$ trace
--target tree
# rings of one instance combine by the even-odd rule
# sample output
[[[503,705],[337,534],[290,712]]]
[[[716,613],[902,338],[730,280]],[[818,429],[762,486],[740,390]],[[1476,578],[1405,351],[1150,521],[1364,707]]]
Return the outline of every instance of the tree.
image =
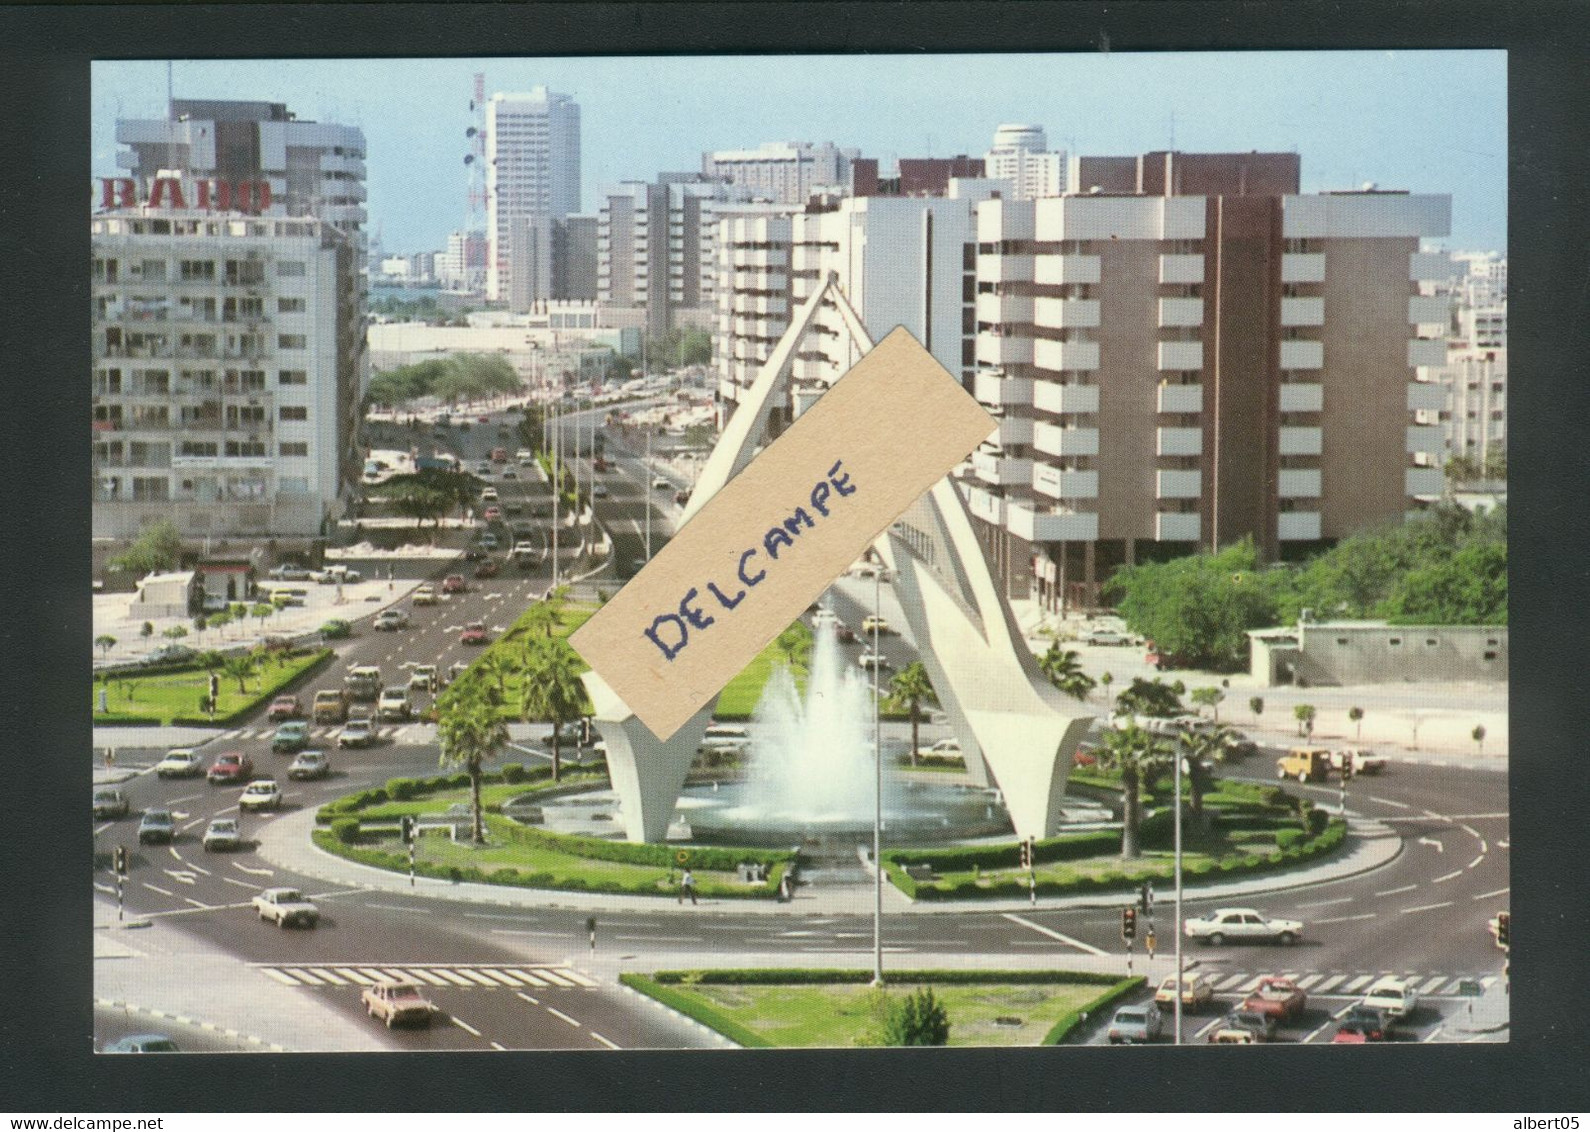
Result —
[[[1114,681],[1113,674],[1106,670],[1099,679],[1100,683],[1106,691],[1107,701],[1107,705],[1113,703],[1113,697],[1111,696],[1110,689]]]
[[[1507,480],[1507,459],[1505,446],[1498,444],[1493,444],[1487,449],[1483,462],[1483,477],[1487,480]]]
[[[240,695],[246,694],[246,680],[255,673],[256,661],[252,655],[243,654],[227,657],[223,662],[221,670],[224,675],[237,681]]]
[[[1402,624],[1499,625],[1507,622],[1507,553],[1504,545],[1490,544],[1463,547],[1452,554],[1409,571],[1395,583],[1379,609],[1389,621]]]
[[[96,637],[94,642],[95,646],[101,648],[104,656],[108,657],[108,653],[117,644],[117,638],[108,634]]]
[[[1205,794],[1213,787],[1213,768],[1224,761],[1229,745],[1236,737],[1229,728],[1218,726],[1207,730],[1178,728],[1178,738],[1186,759],[1187,780],[1192,814],[1202,828],[1205,824],[1203,802]]]
[[[1365,714],[1364,709],[1358,706],[1351,706],[1347,714],[1350,721],[1354,722],[1356,726],[1355,737],[1355,741],[1361,741],[1361,722]]]
[[[1082,670],[1078,652],[1071,650],[1062,650],[1059,643],[1052,643],[1043,656],[1039,658],[1038,667],[1051,683],[1065,693],[1080,701],[1085,701],[1097,682]]]
[[[920,706],[924,703],[936,703],[936,695],[924,666],[918,661],[908,665],[890,680],[889,697],[892,704],[905,705],[909,710],[912,730],[910,753],[911,765],[916,766],[919,738]]]
[[[410,484],[391,497],[390,504],[402,516],[415,520],[417,529],[422,528],[428,519],[439,526],[439,521],[451,508],[452,502],[439,491],[417,484]]]
[[[1300,703],[1294,706],[1293,715],[1298,724],[1300,737],[1306,734],[1306,739],[1312,739],[1316,714],[1316,709],[1313,705]]]
[[[110,569],[141,574],[156,573],[173,569],[180,561],[181,539],[175,524],[167,519],[160,519],[147,526],[128,549],[108,562]]]
[[[1477,753],[1483,756],[1483,743],[1487,733],[1486,729],[1483,724],[1475,726],[1470,735],[1476,743],[1477,747]]]
[[[949,1042],[950,1024],[945,1006],[937,1000],[931,987],[918,987],[899,1000],[890,1002],[885,1019],[882,1034],[884,1044],[890,1046],[943,1046]]]
[[[195,615],[192,620],[192,624],[196,635],[201,636],[209,624],[208,618],[205,614],[201,613]]]
[[[1258,696],[1250,697],[1249,704],[1249,708],[1257,723],[1258,719],[1263,713],[1265,705],[1263,698]]]
[[[208,617],[208,626],[221,632],[233,619],[232,615],[229,609],[215,612]],[[221,633],[224,639],[224,632]]]
[[[173,625],[162,631],[162,636],[170,640],[175,641],[184,638],[188,635],[188,631],[186,627],[182,625]]]
[[[566,603],[567,587],[559,587],[554,590],[549,589],[543,596],[526,614],[526,629],[529,640],[526,648],[534,647],[534,639],[538,634],[550,640],[561,625]]]
[[[1130,686],[1116,697],[1115,714],[1130,714],[1161,718],[1168,718],[1183,714],[1184,708],[1174,687],[1163,684],[1158,678],[1150,681],[1134,677]]]
[[[262,629],[265,621],[277,611],[277,607],[272,602],[261,602],[254,605],[251,611],[253,616],[260,621]]]
[[[437,739],[440,750],[439,765],[445,768],[463,767],[468,774],[471,790],[471,840],[476,846],[485,842],[480,793],[480,785],[483,763],[497,757],[509,740],[508,728],[489,698],[488,689],[479,678],[469,677],[454,682],[437,699],[438,722]]]
[[[793,671],[806,669],[813,641],[810,631],[803,623],[796,621],[780,633],[774,643],[782,655],[786,665]]]
[[[1193,689],[1190,694],[1191,701],[1201,708],[1206,707],[1211,708],[1213,721],[1218,724],[1219,720],[1218,712],[1220,703],[1225,699],[1225,693],[1219,688],[1211,686]]]
[[[1140,857],[1141,783],[1150,780],[1167,764],[1174,754],[1169,744],[1134,723],[1121,727],[1105,729],[1101,750],[1104,764],[1120,772],[1123,792],[1123,827],[1121,856],[1131,861]]]
[[[1258,555],[1250,538],[1212,554],[1194,555],[1160,563],[1145,563],[1119,569],[1105,585],[1105,593],[1117,600],[1117,608],[1132,631],[1152,640],[1162,656],[1171,656],[1188,665],[1230,672],[1246,667],[1249,649],[1247,630],[1275,623],[1276,609],[1273,586],[1265,575],[1255,573]]]
[[[146,641],[154,634],[154,627],[151,621],[144,621],[140,629],[140,637]]]
[[[1449,457],[1444,466],[1445,478],[1454,483],[1468,483],[1479,478],[1480,469],[1472,458],[1463,453],[1456,453]]]
[[[489,679],[495,682],[495,702],[500,703],[505,700],[505,682],[507,677],[518,671],[518,667],[503,650],[495,650],[482,657],[475,663],[478,673],[482,679]]]
[[[561,773],[561,733],[563,725],[577,721],[591,710],[579,675],[586,667],[565,638],[548,638],[531,644],[527,651],[521,695],[521,715],[525,720],[540,719],[552,722],[553,782],[559,781]]]

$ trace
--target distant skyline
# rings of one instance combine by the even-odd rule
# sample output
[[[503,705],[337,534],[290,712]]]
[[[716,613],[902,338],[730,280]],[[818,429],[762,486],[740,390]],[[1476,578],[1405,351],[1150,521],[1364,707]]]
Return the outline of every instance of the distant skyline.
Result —
[[[487,94],[544,86],[573,96],[582,109],[582,213],[595,214],[602,191],[624,180],[650,180],[660,172],[699,171],[702,151],[752,147],[768,141],[807,141],[857,147],[887,170],[899,157],[983,155],[1000,123],[1043,125],[1051,147],[1074,153],[1131,155],[1171,147],[1189,151],[1296,151],[1301,155],[1303,192],[1355,188],[1362,184],[1453,196],[1451,248],[1505,251],[1507,195],[1506,52],[1446,51],[1015,54],[999,55],[567,57],[550,59],[174,60],[171,70],[173,96],[283,102],[301,118],[357,126],[366,133],[369,230],[389,252],[438,251],[467,218],[466,135],[473,73],[485,72]],[[165,117],[168,67],[164,61],[99,61],[92,67],[92,166],[95,176],[116,175],[115,120]]]

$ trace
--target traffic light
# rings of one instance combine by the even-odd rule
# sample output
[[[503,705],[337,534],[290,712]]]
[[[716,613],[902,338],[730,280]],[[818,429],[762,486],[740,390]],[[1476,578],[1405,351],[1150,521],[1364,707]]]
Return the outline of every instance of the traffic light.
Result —
[[[1137,909],[1129,907],[1122,909],[1122,939],[1129,942],[1136,938],[1136,927]]]
[[[119,875],[126,875],[128,871],[127,850],[125,846],[117,845],[113,851],[113,868],[115,873]]]
[[[401,831],[403,841],[408,844],[412,844],[415,837],[415,817],[408,815],[401,817]]]
[[[1020,869],[1030,870],[1034,863],[1034,844],[1032,838],[1022,840],[1019,844],[1019,857]]]
[[[1348,781],[1352,778],[1354,770],[1354,754],[1352,750],[1345,750],[1342,752],[1341,769],[1341,776],[1344,783]]]
[[[1509,948],[1510,922],[1510,912],[1500,912],[1497,917],[1497,943],[1500,948]]]

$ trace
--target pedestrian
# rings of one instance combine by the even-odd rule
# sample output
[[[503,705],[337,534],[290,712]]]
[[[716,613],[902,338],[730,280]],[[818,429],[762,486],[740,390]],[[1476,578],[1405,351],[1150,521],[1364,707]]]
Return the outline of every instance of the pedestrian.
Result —
[[[1029,873],[1029,884],[1030,902],[1032,906],[1036,907],[1037,902],[1036,885],[1036,880],[1035,873]]]
[[[1145,946],[1148,957],[1152,962],[1154,958],[1156,946],[1156,938],[1154,930],[1151,926],[1147,932],[1145,938]]]
[[[693,906],[698,903],[694,878],[692,873],[687,867],[682,874],[679,891],[678,902],[682,904],[687,893]]]
[[[779,901],[785,903],[790,902],[791,898],[790,877],[788,871],[781,875],[779,886]]]
[[[115,753],[113,748],[107,747],[105,751],[104,762],[106,769],[114,769],[115,763]]]

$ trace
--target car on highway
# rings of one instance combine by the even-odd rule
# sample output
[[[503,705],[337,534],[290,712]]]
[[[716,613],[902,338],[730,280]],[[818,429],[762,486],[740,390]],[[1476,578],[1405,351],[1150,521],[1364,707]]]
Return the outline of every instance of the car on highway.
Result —
[[[598,483],[593,486],[591,493],[593,498],[609,498],[609,490],[605,484]]]
[[[278,887],[265,890],[252,898],[252,906],[262,920],[273,921],[282,929],[294,926],[315,927],[319,919],[319,909],[296,888]]]
[[[1278,779],[1296,778],[1299,783],[1326,781],[1332,770],[1329,749],[1302,747],[1291,749],[1276,761],[1276,774]]]
[[[443,594],[454,594],[464,592],[466,588],[465,580],[462,574],[448,574],[443,581],[442,590]]]
[[[500,507],[496,505],[491,505],[486,507],[483,516],[483,520],[488,523],[498,521],[503,518],[503,513]],[[482,546],[486,545],[483,537]]]
[[[427,583],[419,585],[412,593],[412,604],[416,606],[436,604],[438,599],[435,588]]]
[[[665,477],[658,476],[653,479],[652,485],[653,489],[660,490],[674,490],[674,486],[672,482]]]
[[[515,453],[515,458],[518,464],[522,466],[527,466],[533,464],[534,460],[533,454],[530,449],[522,448]]]
[[[1214,986],[1207,977],[1195,972],[1185,972],[1182,977],[1182,1004],[1184,1010],[1197,1011],[1210,1006],[1214,1000]],[[1154,1001],[1167,1011],[1173,1011],[1176,995],[1176,975],[1169,975],[1164,978],[1156,991]]]
[[[143,814],[138,827],[138,844],[164,843],[169,845],[175,838],[175,819],[170,811],[161,809],[150,809]]]
[[[479,551],[472,557],[466,552],[466,561],[481,561],[487,559],[491,551],[499,549],[499,541],[494,533],[488,531],[480,534],[478,547],[472,547],[470,551]]]
[[[177,778],[196,777],[202,775],[205,769],[201,758],[194,750],[185,748],[170,749],[165,756],[153,767],[158,778]]]
[[[338,734],[338,746],[363,748],[371,745],[375,738],[375,728],[369,719],[349,719]]]
[[[378,700],[376,709],[378,718],[391,721],[405,721],[410,718],[413,706],[406,686],[394,686],[383,689]]]
[[[1268,941],[1290,945],[1302,938],[1303,926],[1299,921],[1269,918],[1250,908],[1220,908],[1205,917],[1192,917],[1185,920],[1184,931],[1188,938],[1218,946],[1228,941],[1237,942]]]
[[[1157,1003],[1149,1002],[1119,1007],[1111,1021],[1107,1033],[1109,1044],[1134,1043],[1149,1043],[1159,1040],[1163,1027],[1163,1015]]]
[[[499,574],[500,566],[495,560],[488,559],[479,563],[474,572],[474,577],[478,579],[487,579],[495,577]]]
[[[348,717],[349,697],[345,691],[338,689],[325,689],[315,693],[312,710],[313,721],[318,724],[341,723]]]
[[[139,663],[143,665],[152,665],[164,663],[174,663],[194,659],[199,655],[197,651],[189,647],[175,644],[168,644],[156,648],[140,659]]]
[[[202,837],[202,847],[207,852],[212,852],[237,849],[241,846],[242,840],[239,822],[234,818],[216,818],[211,820]]]
[[[517,471],[512,465],[504,468],[501,474],[501,479],[505,481],[510,480],[518,480],[518,475]]]
[[[250,783],[246,786],[239,799],[239,808],[241,812],[256,812],[264,810],[278,810],[282,802],[282,793],[277,783],[272,779],[262,779]]]
[[[891,632],[888,622],[882,616],[874,615],[869,615],[863,619],[861,632],[865,636],[869,636],[876,632],[881,635],[886,635]]]
[[[368,1016],[382,1020],[388,1028],[401,1024],[411,1023],[428,1027],[438,1009],[423,993],[415,982],[383,981],[367,987],[361,992],[361,1003],[365,1006]]]
[[[287,581],[303,581],[310,579],[311,571],[307,568],[299,565],[288,563],[282,563],[272,568],[268,573],[268,577],[274,580]]]
[[[1276,1017],[1271,1014],[1239,1008],[1231,1011],[1220,1021],[1219,1028],[1248,1030],[1253,1033],[1258,1041],[1269,1042],[1274,1040],[1278,1024]]]
[[[175,1042],[169,1037],[163,1034],[149,1033],[126,1036],[106,1046],[104,1052],[108,1054],[152,1054],[181,1052]]]
[[[335,618],[327,621],[320,626],[318,631],[324,641],[344,639],[352,637],[352,626],[346,619]]]
[[[295,719],[302,715],[302,708],[300,700],[296,695],[288,694],[275,696],[267,713],[267,721],[272,722]]]
[[[300,720],[291,720],[280,725],[273,734],[271,740],[271,751],[277,754],[291,754],[308,747],[310,740],[309,724]]]
[[[1352,1043],[1388,1041],[1392,1038],[1392,1022],[1384,1010],[1354,1004],[1340,1021],[1337,1036],[1333,1037],[1332,1042]],[[1342,1029],[1350,1030],[1346,1037],[1340,1036]]]
[[[433,664],[414,665],[409,681],[408,686],[411,692],[423,692],[432,693],[437,690],[439,678],[437,666]]]
[[[875,654],[869,650],[862,652],[857,661],[858,665],[864,669],[872,669],[889,670],[894,667],[887,657],[880,654]]]
[[[230,784],[245,782],[251,777],[254,769],[251,759],[245,754],[236,751],[222,753],[211,765],[207,774],[208,781],[213,785]]]
[[[1383,976],[1370,985],[1361,1002],[1363,1006],[1384,1011],[1389,1020],[1394,1022],[1408,1017],[1416,1011],[1418,1004],[1418,996],[1415,983],[1411,980],[1390,976]]]
[[[380,631],[394,631],[407,628],[409,624],[409,617],[407,613],[399,609],[389,608],[378,614],[373,623],[373,629]]]
[[[1302,1014],[1307,1006],[1307,993],[1291,979],[1277,976],[1270,976],[1261,979],[1257,987],[1245,997],[1241,1009],[1274,1015],[1280,1023],[1289,1022]]]
[[[105,787],[94,790],[92,800],[93,816],[96,820],[126,817],[130,811],[130,805],[124,793],[119,788]]]
[[[1125,646],[1133,644],[1133,638],[1124,633],[1112,630],[1102,629],[1095,629],[1081,637],[1081,643],[1097,646]]]
[[[298,754],[290,765],[287,774],[290,780],[324,779],[330,775],[330,763],[328,758],[321,750],[304,750]]]
[[[490,638],[484,622],[472,622],[466,625],[459,638],[460,644],[475,645],[483,645],[489,642]]]
[[[499,501],[500,496],[496,488],[488,486],[481,491],[480,498],[481,502],[486,503],[493,503]]]

